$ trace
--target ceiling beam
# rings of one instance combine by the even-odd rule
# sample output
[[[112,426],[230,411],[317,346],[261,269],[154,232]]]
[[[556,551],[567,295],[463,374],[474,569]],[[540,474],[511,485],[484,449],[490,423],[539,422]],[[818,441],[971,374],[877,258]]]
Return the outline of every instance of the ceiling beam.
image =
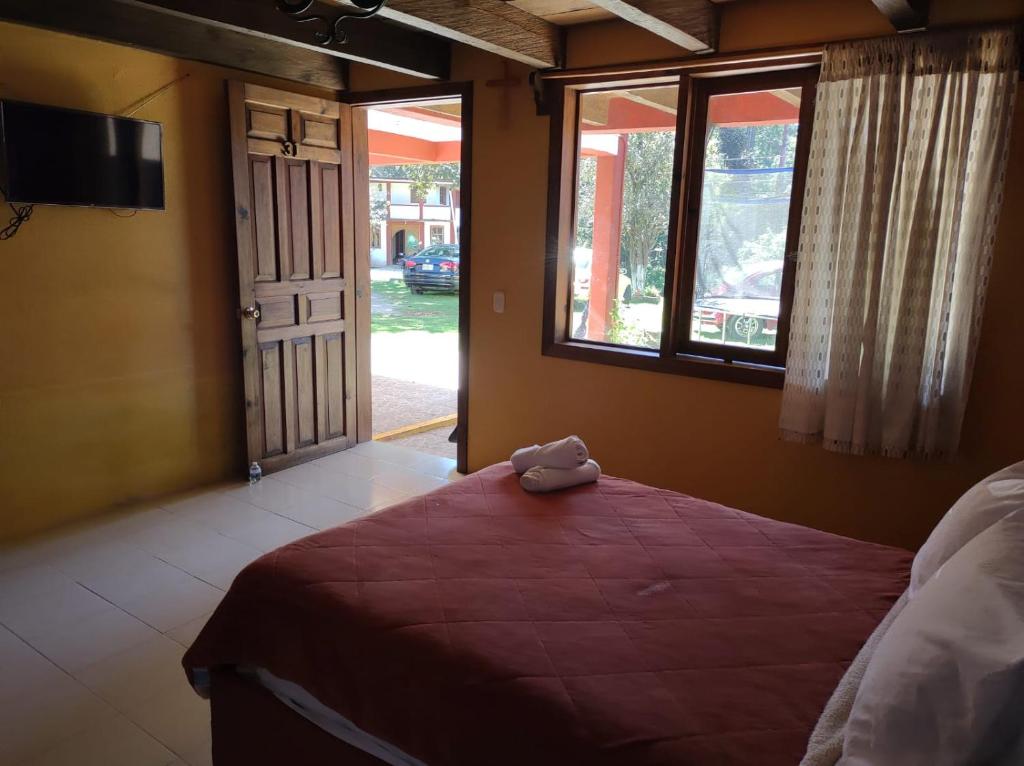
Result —
[[[379,17],[491,52],[503,57],[524,63],[532,67],[545,69],[561,66],[563,61],[562,36],[559,27],[500,0],[390,0],[379,13]]]
[[[165,15],[151,9],[127,6],[113,0],[89,0],[88,5],[78,0],[0,0],[0,20],[12,22],[124,45],[168,55],[309,84],[333,90],[347,90],[347,62],[340,58],[297,46]]]
[[[873,4],[887,17],[897,31],[904,32],[918,30],[926,28],[928,24],[929,8],[929,0],[872,0]]]
[[[605,9],[626,20],[672,42],[681,47],[694,52],[710,52],[716,49],[718,42],[719,9],[707,0],[589,0],[595,5]]]
[[[414,75],[438,79],[448,79],[450,65],[450,45],[447,41],[390,23],[378,18],[352,20],[345,29],[349,32],[348,42],[319,45],[315,34],[323,28],[315,22],[301,22],[278,10],[274,0],[115,0],[126,6],[157,10],[165,14],[257,37],[267,38],[320,53],[370,64]],[[328,16],[336,10],[336,3],[315,3],[308,14]]]

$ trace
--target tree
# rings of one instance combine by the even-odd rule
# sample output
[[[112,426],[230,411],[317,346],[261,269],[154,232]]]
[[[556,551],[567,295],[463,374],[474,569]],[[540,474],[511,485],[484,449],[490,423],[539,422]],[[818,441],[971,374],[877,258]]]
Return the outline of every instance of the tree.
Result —
[[[401,165],[376,166],[371,169],[371,178],[379,180],[408,180],[412,182],[412,193],[413,199],[420,201],[425,199],[430,187],[439,183],[450,183],[454,189],[458,189],[461,177],[461,163],[428,163]]]
[[[597,162],[595,157],[583,156],[579,160],[578,171],[575,242],[576,247],[593,248],[594,207],[596,188],[596,170]]]
[[[628,136],[624,175],[621,247],[634,296],[660,292],[659,286],[648,284],[648,270],[653,252],[669,226],[675,133],[671,131],[633,133]]]
[[[370,196],[370,219],[372,224],[378,225],[388,220],[389,213],[389,204],[385,194],[382,190],[373,189]]]

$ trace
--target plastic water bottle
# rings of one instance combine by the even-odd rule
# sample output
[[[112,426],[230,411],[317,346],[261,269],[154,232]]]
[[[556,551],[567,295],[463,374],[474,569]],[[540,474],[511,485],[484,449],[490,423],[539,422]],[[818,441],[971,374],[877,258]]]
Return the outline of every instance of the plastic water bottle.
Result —
[[[260,481],[262,476],[261,466],[257,462],[253,462],[249,468],[249,477],[250,485],[254,485]]]

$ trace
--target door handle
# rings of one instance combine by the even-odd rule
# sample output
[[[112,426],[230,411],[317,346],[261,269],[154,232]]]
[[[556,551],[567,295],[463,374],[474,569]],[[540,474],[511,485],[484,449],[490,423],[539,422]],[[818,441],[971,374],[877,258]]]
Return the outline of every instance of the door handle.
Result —
[[[258,320],[261,315],[260,309],[255,305],[251,305],[241,309],[241,314],[243,318],[254,320]]]

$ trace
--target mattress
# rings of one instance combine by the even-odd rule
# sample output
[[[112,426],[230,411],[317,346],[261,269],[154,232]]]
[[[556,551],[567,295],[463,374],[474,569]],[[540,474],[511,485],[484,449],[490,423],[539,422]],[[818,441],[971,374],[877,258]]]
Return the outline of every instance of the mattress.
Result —
[[[814,723],[848,663],[907,584],[911,553],[775,521],[691,497],[607,476],[590,485],[542,497],[523,493],[509,464],[500,464],[364,519],[299,540],[259,559],[243,571],[182,661],[194,684],[201,686],[209,668],[256,666],[299,687],[359,730],[430,766],[595,764],[613,766],[796,765]]]

